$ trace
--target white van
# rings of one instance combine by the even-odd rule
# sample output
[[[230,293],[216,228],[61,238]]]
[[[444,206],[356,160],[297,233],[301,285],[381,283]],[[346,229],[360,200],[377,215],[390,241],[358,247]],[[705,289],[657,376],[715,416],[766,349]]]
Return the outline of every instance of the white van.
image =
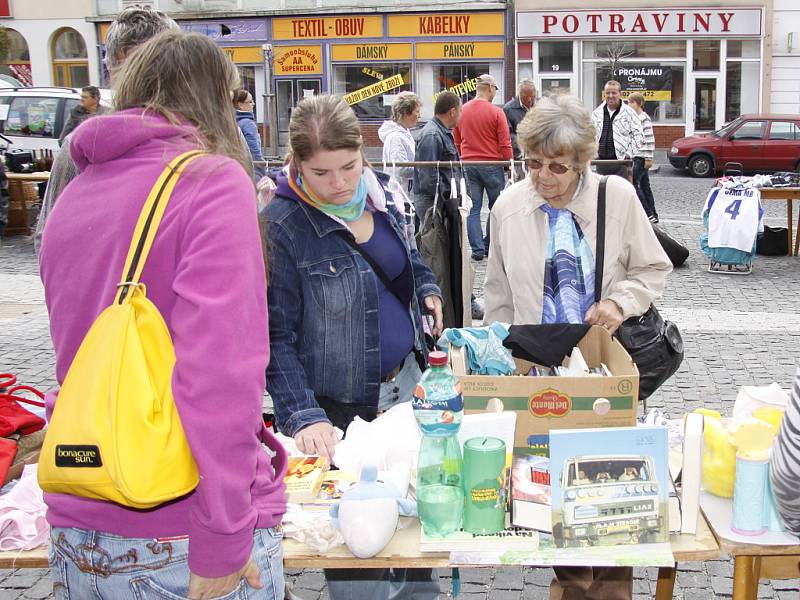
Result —
[[[47,149],[58,151],[59,147],[58,139],[62,129],[69,118],[71,110],[80,103],[80,89],[60,87],[23,87],[21,88],[0,88],[0,133],[11,140],[12,144],[8,149],[38,150]],[[105,105],[110,105],[110,91],[101,89],[101,102]]]

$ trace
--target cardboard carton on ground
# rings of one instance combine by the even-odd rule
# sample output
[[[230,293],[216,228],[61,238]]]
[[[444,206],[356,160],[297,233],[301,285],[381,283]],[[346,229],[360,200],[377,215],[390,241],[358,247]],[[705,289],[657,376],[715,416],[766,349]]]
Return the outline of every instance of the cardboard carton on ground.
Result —
[[[529,362],[517,359],[517,376],[495,376],[473,375],[467,372],[465,350],[451,347],[450,358],[454,374],[461,383],[466,413],[485,411],[491,399],[498,398],[503,402],[505,410],[517,411],[517,419],[514,446],[514,454],[548,454],[548,432],[553,429],[635,426],[637,412],[639,377],[637,368],[623,346],[602,327],[593,325],[578,345],[589,367],[598,367],[602,361],[609,369],[613,376],[559,377],[537,377],[525,376],[531,366]]]

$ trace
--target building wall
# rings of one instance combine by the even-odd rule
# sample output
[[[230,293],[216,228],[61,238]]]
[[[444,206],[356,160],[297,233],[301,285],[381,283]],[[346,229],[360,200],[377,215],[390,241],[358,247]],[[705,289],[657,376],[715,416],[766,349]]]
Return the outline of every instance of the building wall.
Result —
[[[772,64],[771,79],[770,112],[800,114],[800,4],[795,0],[774,0],[774,21],[771,45],[773,60]]]
[[[86,17],[93,14],[95,3],[91,0],[68,0],[48,1],[14,0],[12,4],[13,18],[0,20],[3,25],[16,30],[25,38],[29,48],[33,84],[37,86],[53,86],[52,42],[54,34],[61,28],[68,27],[75,29],[82,35],[87,51],[90,84],[99,85],[99,59],[95,24],[86,21]]]

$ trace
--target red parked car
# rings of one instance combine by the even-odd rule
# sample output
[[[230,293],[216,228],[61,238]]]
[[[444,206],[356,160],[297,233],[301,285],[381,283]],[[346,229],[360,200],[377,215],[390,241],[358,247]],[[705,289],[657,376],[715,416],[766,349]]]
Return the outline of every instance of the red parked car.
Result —
[[[764,114],[749,114],[741,116],[715,132],[681,138],[673,142],[668,157],[673,167],[680,169],[686,168],[693,177],[706,177],[721,173],[727,162],[741,163],[743,170],[754,172],[787,171],[800,171],[800,115]]]

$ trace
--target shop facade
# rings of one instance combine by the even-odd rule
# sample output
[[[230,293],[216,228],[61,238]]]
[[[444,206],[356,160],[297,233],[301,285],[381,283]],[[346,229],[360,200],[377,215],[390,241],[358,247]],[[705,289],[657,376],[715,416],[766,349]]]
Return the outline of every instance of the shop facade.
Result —
[[[400,13],[314,17],[284,17],[271,19],[271,39],[274,54],[273,67],[279,133],[285,138],[292,106],[304,96],[322,92],[343,95],[361,120],[366,146],[380,146],[377,131],[381,123],[391,115],[391,105],[398,92],[410,90],[418,94],[423,101],[422,120],[432,119],[435,96],[443,90],[452,90],[466,100],[474,94],[474,81],[481,73],[490,73],[500,81],[504,79],[506,48],[505,40],[506,12],[483,12],[468,12],[404,14]]]
[[[591,0],[571,9],[549,10],[542,1],[518,0],[515,15],[517,76],[535,79],[540,96],[568,93],[578,96],[588,108],[593,108],[602,102],[602,90],[606,80],[615,79],[621,83],[624,97],[634,91],[643,92],[646,100],[645,109],[653,120],[657,148],[668,148],[673,139],[695,133],[713,131],[739,115],[769,110],[769,77],[771,56],[767,40],[771,30],[771,14],[769,8],[756,2],[686,7],[665,0],[659,4],[665,8],[647,9],[638,5],[610,7]]]

